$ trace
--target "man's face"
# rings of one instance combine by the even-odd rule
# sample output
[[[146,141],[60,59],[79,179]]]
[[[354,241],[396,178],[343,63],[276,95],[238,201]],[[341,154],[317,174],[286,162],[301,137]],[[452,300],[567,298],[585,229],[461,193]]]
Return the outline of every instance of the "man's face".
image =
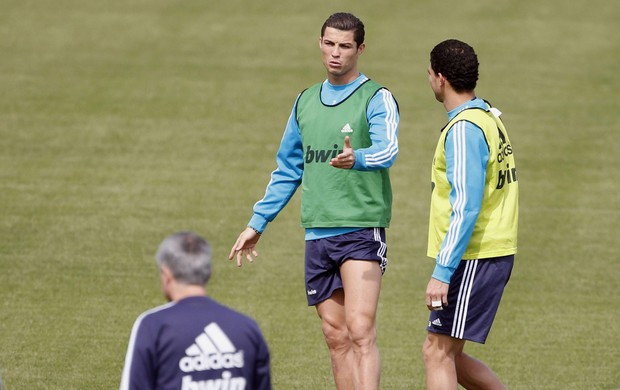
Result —
[[[441,76],[435,73],[431,66],[429,64],[428,69],[429,79],[429,83],[434,94],[436,99],[440,102],[443,102],[444,97],[443,96],[443,81]]]
[[[327,27],[323,35],[320,39],[320,47],[322,55],[322,60],[327,71],[330,81],[334,84],[346,84],[354,80],[359,74],[357,67],[357,62],[360,55],[364,50],[365,46],[363,43],[358,47],[354,39],[354,31],[344,31],[329,27]]]

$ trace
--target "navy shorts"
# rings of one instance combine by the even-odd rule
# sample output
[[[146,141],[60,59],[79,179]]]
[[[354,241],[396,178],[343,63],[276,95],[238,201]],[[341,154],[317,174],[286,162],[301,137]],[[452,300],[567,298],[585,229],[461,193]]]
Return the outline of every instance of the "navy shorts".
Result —
[[[444,306],[443,310],[431,311],[427,331],[435,333],[445,334],[455,338],[468,340],[480,343],[485,343],[498,309],[505,286],[510,278],[514,260],[514,255],[508,256],[474,260],[462,260],[452,277],[448,292],[448,306]]]
[[[360,230],[336,236],[306,241],[305,260],[305,280],[308,305],[313,306],[329,298],[335,290],[343,287],[340,272],[340,267],[342,263],[350,259],[375,261],[379,262],[383,274],[387,265],[387,248],[384,228],[365,228]]]

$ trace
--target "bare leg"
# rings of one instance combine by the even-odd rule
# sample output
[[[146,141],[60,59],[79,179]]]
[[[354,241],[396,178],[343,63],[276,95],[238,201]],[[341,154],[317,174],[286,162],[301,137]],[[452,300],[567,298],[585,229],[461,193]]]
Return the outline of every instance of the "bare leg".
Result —
[[[457,390],[458,386],[456,364],[456,355],[461,353],[464,345],[464,340],[455,339],[450,336],[428,332],[423,347],[423,354],[426,373],[426,380],[427,390]]]
[[[423,348],[424,360],[426,371],[427,390],[458,390],[458,384],[469,390],[507,390],[492,370],[482,362],[464,353],[463,349],[465,341],[448,336],[429,332]]]
[[[486,364],[462,352],[456,356],[456,368],[459,384],[469,390],[505,390],[507,389],[495,374]]]
[[[380,357],[376,339],[376,316],[381,284],[381,271],[378,262],[370,261],[348,260],[342,264],[340,270],[344,288],[346,323],[352,344],[354,359],[353,371],[355,390],[378,390],[380,382]]]
[[[322,328],[326,342],[330,352],[332,368],[335,383],[338,390],[350,390],[354,389],[353,378],[353,363],[354,359],[352,345],[346,324],[344,305],[344,291],[341,289],[335,291],[330,298],[318,304],[316,307],[317,312],[322,321]]]

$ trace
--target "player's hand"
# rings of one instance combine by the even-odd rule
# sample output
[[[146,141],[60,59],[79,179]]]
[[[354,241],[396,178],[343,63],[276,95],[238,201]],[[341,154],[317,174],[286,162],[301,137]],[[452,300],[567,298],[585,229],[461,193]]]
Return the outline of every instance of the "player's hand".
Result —
[[[228,258],[232,261],[236,256],[237,262],[237,266],[240,267],[242,266],[242,262],[243,256],[251,263],[258,254],[255,248],[256,244],[260,238],[260,234],[258,234],[253,228],[248,227],[243,231],[242,231],[232,248]]]
[[[426,293],[426,297],[425,301],[426,305],[429,310],[439,310],[443,307],[448,305],[447,297],[449,284],[445,283],[433,278],[431,278],[427,286]]]
[[[330,160],[330,165],[336,168],[345,169],[350,169],[354,166],[356,159],[354,151],[351,146],[350,141],[350,137],[345,135],[344,141],[344,145],[343,152],[339,154],[334,158]]]

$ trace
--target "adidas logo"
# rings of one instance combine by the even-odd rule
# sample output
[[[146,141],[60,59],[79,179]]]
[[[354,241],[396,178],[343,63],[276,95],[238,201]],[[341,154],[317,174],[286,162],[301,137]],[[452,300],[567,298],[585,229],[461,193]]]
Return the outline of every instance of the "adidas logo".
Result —
[[[436,318],[433,322],[432,320],[432,324],[436,326],[441,327],[442,325],[442,324],[439,318]]]
[[[341,130],[342,133],[352,133],[353,131],[353,130],[348,122]]]
[[[179,361],[179,368],[184,372],[204,371],[214,369],[219,369],[242,368],[244,365],[244,360],[243,351],[237,351],[235,347],[220,327],[214,321],[204,328],[204,332],[197,336],[194,343],[185,350],[186,356]]]

